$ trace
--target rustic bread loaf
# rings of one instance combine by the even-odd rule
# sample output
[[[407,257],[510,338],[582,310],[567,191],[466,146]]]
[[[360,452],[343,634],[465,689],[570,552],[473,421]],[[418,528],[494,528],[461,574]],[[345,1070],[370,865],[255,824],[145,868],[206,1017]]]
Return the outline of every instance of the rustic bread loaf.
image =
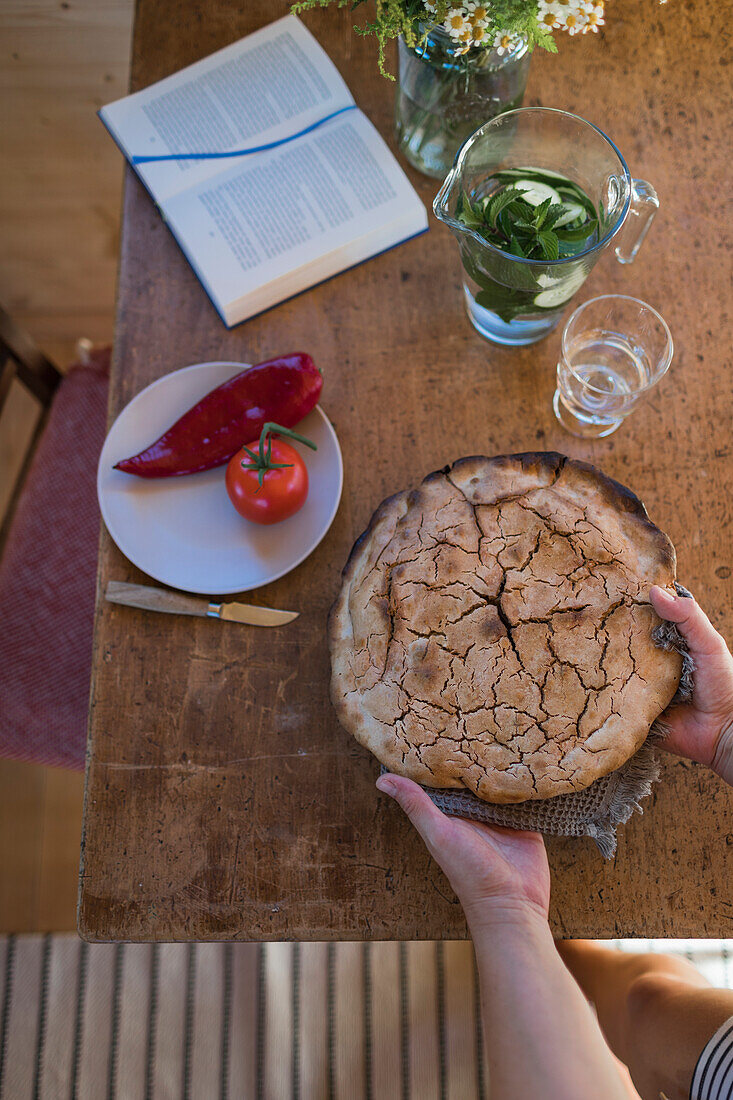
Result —
[[[676,553],[668,537],[651,523],[641,502],[628,490],[589,465],[553,452],[464,458],[382,503],[351,553],[329,621],[333,702],[343,726],[389,769],[430,787],[465,787],[487,801],[505,803],[544,798],[582,789],[624,763],[642,744],[652,723],[673,697],[680,677],[680,655],[656,648],[651,635],[658,620],[647,599],[651,584],[673,585]]]

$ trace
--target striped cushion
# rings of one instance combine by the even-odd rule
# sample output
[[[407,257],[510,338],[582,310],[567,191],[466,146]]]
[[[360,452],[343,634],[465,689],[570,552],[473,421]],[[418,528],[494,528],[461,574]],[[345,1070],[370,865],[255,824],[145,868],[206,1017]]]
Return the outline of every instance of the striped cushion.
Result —
[[[77,769],[83,769],[91,661],[92,631],[99,522],[96,494],[96,467],[105,432],[110,349],[94,353],[93,365],[72,368],[61,383],[23,488],[0,565],[0,604],[3,620],[0,636],[0,756]]]

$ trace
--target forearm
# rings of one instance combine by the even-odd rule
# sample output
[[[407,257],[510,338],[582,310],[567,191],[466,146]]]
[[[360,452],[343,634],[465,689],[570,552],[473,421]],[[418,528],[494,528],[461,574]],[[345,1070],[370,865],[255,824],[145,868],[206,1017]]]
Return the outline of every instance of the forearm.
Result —
[[[590,1007],[556,952],[549,928],[539,917],[505,913],[499,919],[479,917],[471,922],[480,978],[483,1026],[490,1070],[492,1100],[515,1100],[519,1097],[541,1097],[545,1100],[586,1100],[590,1095],[601,1100],[628,1100],[628,1094]]]
[[[714,771],[728,784],[733,786],[733,716],[725,724],[717,741],[711,765]]]

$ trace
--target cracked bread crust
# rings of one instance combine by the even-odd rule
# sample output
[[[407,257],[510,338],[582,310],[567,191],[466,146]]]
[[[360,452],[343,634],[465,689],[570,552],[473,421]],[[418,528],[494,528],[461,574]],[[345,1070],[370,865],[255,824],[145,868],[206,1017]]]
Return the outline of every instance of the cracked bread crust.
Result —
[[[551,451],[506,456],[465,458],[428,476],[417,489],[399,493],[382,503],[352,550],[329,621],[332,700],[342,725],[389,769],[432,788],[466,788],[491,803],[513,803],[578,791],[622,765],[641,746],[653,722],[673,698],[680,678],[681,656],[657,648],[651,636],[658,619],[647,598],[650,585],[672,586],[677,562],[671,541],[649,519],[638,497],[591,466]]]

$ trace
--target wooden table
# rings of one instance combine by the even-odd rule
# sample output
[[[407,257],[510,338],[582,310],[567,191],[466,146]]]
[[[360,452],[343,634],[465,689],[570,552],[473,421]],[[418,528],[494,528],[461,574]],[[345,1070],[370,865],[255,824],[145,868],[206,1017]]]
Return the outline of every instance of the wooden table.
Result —
[[[562,433],[550,410],[559,335],[527,350],[500,350],[478,338],[461,312],[459,255],[449,232],[432,219],[430,233],[227,332],[143,188],[127,174],[111,416],[154,378],[188,363],[219,358],[253,362],[292,348],[308,349],[325,371],[323,405],[338,431],[345,459],[344,499],[328,537],[302,566],[256,595],[271,605],[301,609],[293,626],[266,634],[212,621],[147,614],[98,601],[79,913],[79,931],[88,940],[458,938],[467,935],[462,912],[445,879],[397,809],[373,789],[378,764],[339,727],[329,703],[325,619],[350,547],[380,500],[463,454],[555,449],[591,461],[635,490],[678,547],[679,575],[732,638],[733,377],[721,295],[729,272],[718,205],[729,154],[720,125],[727,108],[719,36],[727,31],[714,0],[661,7],[652,0],[612,0],[604,36],[561,41],[558,57],[535,56],[526,102],[574,110],[608,130],[637,174],[655,182],[662,209],[636,265],[623,269],[607,254],[582,292],[624,291],[660,307],[674,332],[676,355],[669,376],[620,431],[606,441],[581,441]],[[590,841],[550,840],[554,931],[566,936],[733,936],[729,874],[733,849],[733,805],[721,783],[702,767],[670,759],[646,811],[622,830],[617,858],[604,863]],[[138,0],[132,86],[140,89],[286,12],[286,5],[222,0]],[[377,74],[374,45],[352,34],[351,12],[331,10],[305,19],[346,77],[357,101],[391,142],[393,86]],[[146,580],[102,534],[99,580]],[[427,205],[438,185],[411,173]]]

